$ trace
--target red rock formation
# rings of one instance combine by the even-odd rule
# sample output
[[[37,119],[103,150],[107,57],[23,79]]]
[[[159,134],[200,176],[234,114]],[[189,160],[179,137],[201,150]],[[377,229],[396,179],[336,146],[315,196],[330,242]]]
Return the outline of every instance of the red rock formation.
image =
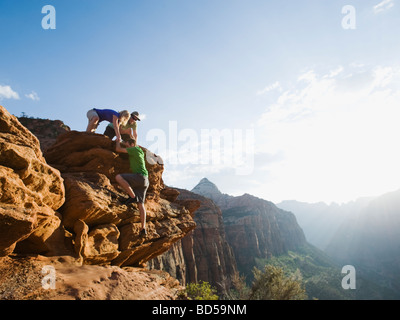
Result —
[[[26,239],[31,240],[38,247],[43,249],[47,240],[60,225],[61,221],[55,212],[64,202],[64,189],[63,180],[59,172],[47,164],[41,152],[38,139],[4,108],[0,105],[0,238],[0,257],[11,253],[19,241]]]
[[[231,196],[221,193],[215,185],[207,179],[202,179],[198,185],[191,191],[203,194],[215,201],[217,205],[221,208],[226,236],[227,241],[233,250],[239,272],[251,278],[252,270],[255,265],[255,259],[260,258],[262,259],[286,253],[289,250],[293,250],[306,244],[306,240],[303,232],[298,224],[294,215],[278,208],[271,202],[246,194],[236,197]]]
[[[55,143],[56,139],[60,134],[71,131],[69,127],[65,125],[62,121],[58,120],[40,119],[36,118],[24,117],[18,117],[19,122],[30,131],[37,137],[40,142],[40,147],[43,152]]]
[[[186,190],[179,189],[175,189],[179,194],[176,202],[183,204],[188,208],[193,207],[195,210],[194,217],[197,227],[187,236],[181,240],[181,246],[175,247],[173,251],[169,251],[163,255],[158,257],[152,262],[151,267],[159,269],[162,268],[172,274],[180,274],[182,278],[177,277],[183,285],[186,283],[197,283],[200,281],[206,281],[216,288],[221,295],[227,294],[231,286],[231,281],[232,277],[237,270],[235,258],[232,249],[226,241],[222,215],[221,211],[212,200]],[[178,257],[184,257],[184,266],[173,263],[170,261],[176,261]],[[185,270],[185,275],[179,270]]]
[[[178,190],[181,192],[177,201],[184,201],[191,199],[200,201],[200,208],[195,212],[194,219],[197,225],[196,229],[188,236],[182,239],[183,250],[187,264],[188,282],[193,282],[206,281],[213,285],[222,294],[226,294],[231,288],[231,280],[233,276],[237,271],[236,260],[233,254],[233,250],[226,240],[225,231],[221,210],[213,201],[209,199],[185,190]],[[189,251],[192,247],[193,254]]]
[[[163,167],[162,160],[154,154],[144,148],[150,185],[146,199],[147,223],[148,234],[146,238],[139,237],[140,225],[139,213],[136,205],[126,206],[119,201],[126,196],[115,182],[115,176],[119,173],[130,172],[128,155],[116,153],[114,142],[102,135],[72,131],[59,136],[56,143],[46,151],[45,156],[49,163],[60,170],[65,181],[66,194],[65,203],[59,210],[63,217],[63,224],[70,231],[76,229],[80,231],[81,239],[75,239],[75,243],[84,242],[78,245],[83,258],[86,263],[101,263],[100,256],[103,263],[110,263],[121,266],[132,265],[140,265],[168,250],[172,244],[185,236],[195,225],[189,211],[181,205],[161,198],[160,193],[164,188],[162,177]],[[98,249],[93,251],[94,238],[102,242],[95,245]],[[97,236],[100,229],[103,236]]]
[[[0,106],[0,253],[0,263],[10,256],[19,266],[20,254],[39,254],[49,256],[68,256],[76,263],[87,265],[114,265],[107,272],[124,274],[120,266],[141,266],[149,260],[165,252],[197,226],[192,217],[194,208],[189,200],[187,210],[183,203],[173,202],[177,192],[169,194],[162,181],[163,164],[161,159],[144,148],[150,184],[146,201],[148,236],[139,237],[140,223],[139,213],[136,204],[128,206],[122,204],[120,200],[127,197],[115,182],[115,176],[119,173],[130,172],[127,154],[116,154],[114,143],[103,135],[72,131],[58,136],[55,144],[47,149],[43,157],[38,139],[4,108]],[[16,280],[11,272],[6,276],[1,276],[2,289]],[[139,297],[141,288],[137,287],[138,283],[127,283],[129,287],[134,287]],[[163,290],[161,282],[151,287],[158,292]],[[172,297],[173,295],[153,295],[148,292],[152,298]],[[123,274],[121,278],[132,281],[130,276]],[[149,281],[156,279],[147,272]],[[0,267],[0,274],[6,269]]]

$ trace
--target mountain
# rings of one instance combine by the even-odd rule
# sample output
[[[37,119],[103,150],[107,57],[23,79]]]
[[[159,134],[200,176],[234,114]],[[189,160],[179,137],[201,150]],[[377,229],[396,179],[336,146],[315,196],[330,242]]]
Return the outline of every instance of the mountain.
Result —
[[[256,259],[261,259],[286,253],[290,250],[303,246],[306,242],[305,237],[303,232],[297,223],[295,216],[291,213],[278,208],[271,202],[246,194],[236,197],[221,193],[215,185],[204,177],[191,191],[213,200],[221,208],[225,232],[227,241],[233,250],[239,272],[247,276],[249,280],[252,278],[252,270],[256,263]]]
[[[373,299],[398,299],[400,295],[400,237],[399,229],[400,223],[400,190],[377,197],[365,197],[342,205],[334,204],[316,203],[312,204],[293,201],[284,201],[278,204],[279,207],[294,213],[304,231],[308,241],[324,251],[337,265],[353,265],[356,269],[358,278],[362,284],[362,289],[357,288],[358,297]]]
[[[229,201],[235,197],[222,193],[215,184],[210,181],[206,178],[204,178],[200,180],[200,182],[190,191],[194,193],[210,199],[214,201],[219,207],[219,208],[224,209],[228,207],[229,205]]]
[[[360,300],[369,299],[391,299],[396,298],[395,291],[386,288],[361,272],[357,274],[357,290],[345,290],[342,286],[343,273],[342,268],[348,261],[335,259],[308,242],[294,214],[279,208],[271,202],[246,194],[235,197],[222,193],[217,186],[205,177],[192,190],[192,192],[201,193],[211,199],[221,208],[227,241],[233,250],[239,272],[247,277],[248,283],[252,281],[252,272],[253,266],[261,269],[267,264],[275,265],[284,269],[287,274],[300,279],[304,284],[309,299]],[[356,210],[361,212],[362,208],[368,204],[370,199],[365,198],[342,207],[334,204],[330,206],[320,203],[313,205],[302,204],[306,215],[308,208],[314,208],[313,217],[322,216],[327,219],[316,219],[318,223],[314,224],[323,229],[322,233],[327,232],[335,225],[339,228],[340,221],[345,221],[350,213]],[[331,217],[327,213],[324,217],[318,209],[326,213],[333,212],[338,208],[342,210],[341,214]]]
[[[314,203],[308,203],[291,200],[286,200],[279,203],[276,205],[280,208],[294,213],[299,223],[305,234],[307,241],[314,245],[321,250],[325,250],[334,235],[338,229],[348,217],[358,214],[372,199],[366,197],[341,205],[334,203],[328,205],[324,202]]]
[[[369,279],[393,291],[397,298],[400,298],[400,198],[400,189],[375,198],[357,214],[347,219],[340,227],[337,231],[326,249],[327,253],[338,261],[355,266],[365,278]]]

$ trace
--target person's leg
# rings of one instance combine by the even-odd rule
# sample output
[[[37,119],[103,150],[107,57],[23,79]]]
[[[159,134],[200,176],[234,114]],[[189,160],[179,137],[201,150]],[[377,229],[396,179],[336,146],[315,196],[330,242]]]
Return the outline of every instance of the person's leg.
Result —
[[[115,130],[110,126],[108,124],[103,134],[108,137],[112,140],[115,136]]]
[[[119,174],[116,176],[116,180],[119,184],[128,194],[131,198],[135,198],[136,196],[133,190],[128,182]]]
[[[91,110],[89,110],[87,114],[87,115],[89,122],[87,127],[86,132],[90,133],[94,133],[98,125],[99,121],[99,117],[96,112],[97,111]]]
[[[146,228],[146,210],[144,204],[145,203],[138,203],[138,207],[139,209],[141,222],[142,230],[144,230],[144,233],[147,233],[145,232]]]

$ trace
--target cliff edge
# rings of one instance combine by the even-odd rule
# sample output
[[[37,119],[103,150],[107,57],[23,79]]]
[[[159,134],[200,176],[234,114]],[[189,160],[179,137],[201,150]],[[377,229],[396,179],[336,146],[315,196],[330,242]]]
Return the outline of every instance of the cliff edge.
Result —
[[[144,148],[146,155],[146,167],[149,172],[150,185],[146,202],[148,233],[146,237],[139,237],[140,223],[139,211],[135,204],[127,206],[122,203],[126,196],[114,181],[117,174],[130,171],[127,155],[115,153],[115,143],[103,135],[72,131],[68,131],[58,136],[56,142],[42,153],[39,141],[35,136],[4,108],[0,106],[0,252],[2,280],[0,298],[7,298],[7,282],[10,286],[18,280],[13,278],[18,272],[6,272],[10,261],[15,265],[29,260],[29,265],[42,265],[38,262],[53,256],[60,271],[64,265],[57,257],[68,257],[68,266],[78,268],[109,268],[124,272],[126,268],[135,268],[149,275],[149,271],[140,268],[148,261],[168,250],[174,244],[197,226],[192,217],[193,209],[187,210],[183,204],[168,200],[168,189],[163,185],[162,174],[164,169],[162,159]],[[39,296],[23,294],[14,298],[38,298]],[[140,292],[140,287],[135,287],[136,293]],[[174,297],[172,293],[163,297]],[[57,298],[53,291],[52,298]],[[56,273],[61,277],[62,271]],[[103,277],[104,282],[109,278]],[[60,292],[58,296],[65,294]]]

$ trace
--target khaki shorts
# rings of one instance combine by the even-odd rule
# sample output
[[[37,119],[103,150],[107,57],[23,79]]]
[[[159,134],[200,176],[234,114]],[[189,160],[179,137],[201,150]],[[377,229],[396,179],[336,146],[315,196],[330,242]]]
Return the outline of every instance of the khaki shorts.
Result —
[[[97,113],[94,109],[92,109],[87,112],[87,116],[90,122],[94,117],[99,117]]]

